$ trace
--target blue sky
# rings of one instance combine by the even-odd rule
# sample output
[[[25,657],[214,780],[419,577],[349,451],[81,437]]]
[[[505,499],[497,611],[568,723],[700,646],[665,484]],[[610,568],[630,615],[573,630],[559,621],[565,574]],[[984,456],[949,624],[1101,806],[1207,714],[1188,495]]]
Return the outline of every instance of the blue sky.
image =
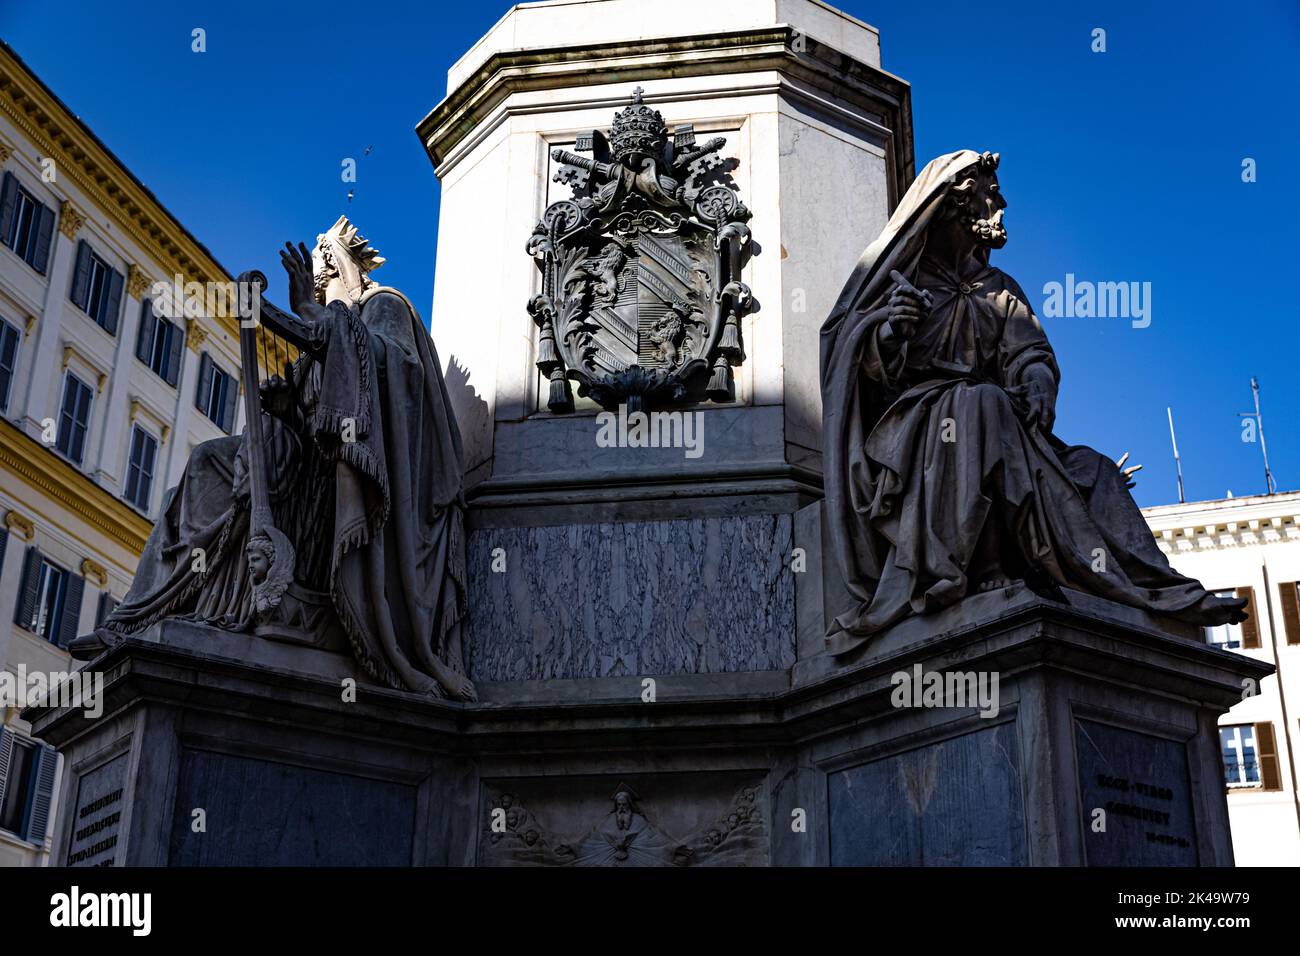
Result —
[[[1260,378],[1272,470],[1282,490],[1300,488],[1299,384],[1293,374],[1300,350],[1296,225],[1300,211],[1300,2],[1261,0],[1249,3],[1051,2],[843,1],[839,6],[881,30],[883,67],[912,84],[917,164],[956,148],[999,151],[1010,241],[993,261],[1016,277],[1041,312],[1044,284],[1065,279],[1151,282],[1151,324],[1144,329],[1118,318],[1043,318],[1064,372],[1057,429],[1061,437],[1145,464],[1134,494],[1143,506],[1176,500],[1165,407],[1173,406],[1189,500],[1264,491],[1260,446],[1242,442],[1239,412],[1251,408],[1250,376]],[[446,68],[508,9],[507,3],[63,3],[55,5],[0,0],[0,34],[229,270],[274,269],[276,248],[287,238],[309,240],[345,210],[389,259],[382,278],[401,288],[427,313],[435,267],[438,185],[412,127],[444,96]],[[342,158],[356,157],[359,181],[350,187],[339,179]],[[1258,182],[1242,183],[1241,164],[1247,156],[1257,162]],[[206,30],[207,53],[191,52],[191,29]],[[1106,30],[1106,53],[1090,51],[1094,28]]]

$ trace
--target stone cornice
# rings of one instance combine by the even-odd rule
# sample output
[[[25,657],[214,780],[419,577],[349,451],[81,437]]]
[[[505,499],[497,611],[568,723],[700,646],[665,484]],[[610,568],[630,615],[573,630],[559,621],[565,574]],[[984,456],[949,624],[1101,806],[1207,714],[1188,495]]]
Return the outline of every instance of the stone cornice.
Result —
[[[1143,516],[1152,530],[1162,551],[1172,554],[1294,541],[1300,541],[1300,493],[1285,493],[1143,508]]]
[[[664,78],[664,60],[670,61],[672,78],[773,71],[822,95],[812,98],[845,115],[876,114],[889,141],[893,168],[892,201],[896,201],[914,177],[910,86],[895,76],[856,61],[786,25],[717,35],[615,42],[495,53],[416,125],[416,130],[440,177],[446,172],[448,162],[464,139],[478,133],[510,95],[517,93],[636,82]],[[794,94],[795,86],[782,86],[780,91]],[[656,100],[647,93],[647,104]]]
[[[101,533],[120,544],[137,556],[141,553],[151,529],[150,523],[132,508],[93,482],[70,464],[48,449],[44,448],[8,421],[0,419],[0,466],[52,499]]]
[[[1164,554],[1182,554],[1194,551],[1208,551],[1255,545],[1300,541],[1300,515],[1215,523],[1197,523],[1189,521],[1187,526],[1178,528],[1166,527],[1155,531],[1158,545]]]

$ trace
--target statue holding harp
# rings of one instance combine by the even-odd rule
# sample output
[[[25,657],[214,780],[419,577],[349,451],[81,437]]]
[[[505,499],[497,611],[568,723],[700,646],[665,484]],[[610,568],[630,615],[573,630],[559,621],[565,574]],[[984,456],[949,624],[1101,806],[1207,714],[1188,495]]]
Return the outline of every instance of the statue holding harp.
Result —
[[[256,271],[240,276],[241,289],[253,286],[261,308],[258,320],[240,323],[246,426],[242,435],[208,441],[195,448],[178,485],[169,493],[123,603],[97,629],[69,646],[74,656],[85,660],[166,618],[182,619],[271,639],[351,653],[364,673],[388,687],[471,701],[476,692],[464,672],[460,631],[466,611],[462,445],[434,346],[415,308],[400,291],[374,283],[369,274],[385,262],[344,216],[309,249],[287,243],[280,256],[288,276],[292,315],[261,299],[267,279]],[[275,357],[297,351],[297,357],[275,372]]]

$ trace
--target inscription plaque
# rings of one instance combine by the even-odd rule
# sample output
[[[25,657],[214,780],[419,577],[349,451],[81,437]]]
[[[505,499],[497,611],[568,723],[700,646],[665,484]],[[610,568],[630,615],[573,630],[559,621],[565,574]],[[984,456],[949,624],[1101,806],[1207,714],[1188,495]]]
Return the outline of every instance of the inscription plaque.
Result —
[[[1076,749],[1087,863],[1091,866],[1197,866],[1198,861],[1186,747],[1182,743],[1091,721],[1076,720]],[[1105,810],[1103,831],[1099,823],[1098,809]]]
[[[122,754],[80,777],[72,818],[72,831],[66,865],[78,867],[107,867],[113,865],[117,857],[126,781],[127,754]]]

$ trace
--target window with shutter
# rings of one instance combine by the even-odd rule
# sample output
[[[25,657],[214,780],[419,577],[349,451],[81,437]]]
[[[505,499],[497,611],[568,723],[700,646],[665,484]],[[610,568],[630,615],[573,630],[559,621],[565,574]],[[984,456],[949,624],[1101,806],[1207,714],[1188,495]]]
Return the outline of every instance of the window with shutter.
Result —
[[[37,748],[31,741],[21,738],[9,731],[5,731],[6,745],[9,751],[3,798],[0,804],[0,828],[24,838],[35,777],[34,773]]]
[[[4,807],[6,801],[7,787],[14,743],[14,736],[13,732],[0,725],[0,810]]]
[[[16,177],[10,172],[5,172],[3,178],[3,185],[0,189],[0,241],[12,248],[9,238],[14,216],[17,197],[18,183]]]
[[[54,797],[54,786],[58,764],[58,752],[46,745],[41,745],[35,750],[31,798],[23,837],[30,842],[39,845],[44,843],[48,832]]]
[[[147,512],[151,496],[157,449],[157,440],[137,424],[132,430],[132,438],[129,452],[126,484],[124,497],[138,508]]]
[[[67,647],[78,635],[80,616],[84,591],[84,578],[70,572],[63,572],[64,579],[62,587],[63,594],[58,602],[56,617],[50,626],[50,633],[45,636],[62,647]]]
[[[201,354],[199,376],[195,396],[195,406],[206,415],[208,411],[214,365],[207,352]]]
[[[109,268],[103,300],[96,318],[98,324],[112,336],[116,336],[125,282],[122,272]]]
[[[79,614],[83,580],[45,559],[35,547],[29,547],[25,557],[20,594],[15,614],[15,623],[53,643],[61,643],[64,621],[64,608],[69,604],[75,605],[74,616]],[[77,624],[74,620],[70,625],[75,633]]]
[[[1259,622],[1253,588],[1249,587],[1236,588],[1236,596],[1248,600],[1245,608],[1248,618],[1240,624],[1241,636],[1241,645],[1243,649],[1257,649],[1261,647]]]
[[[162,376],[167,383],[175,388],[178,384],[183,361],[184,331],[180,326],[168,323],[169,331],[169,353],[166,364],[165,371]]]
[[[32,630],[36,612],[36,604],[43,558],[36,546],[28,546],[24,555],[18,598],[15,610],[15,623],[28,630]]]
[[[1260,766],[1257,757],[1255,724],[1239,725],[1219,727],[1225,782],[1227,788],[1258,787],[1260,782]]]
[[[39,273],[44,274],[47,266],[53,230],[54,212],[20,185],[12,173],[6,173],[0,205],[0,241]]]
[[[148,365],[153,352],[153,345],[157,318],[151,298],[142,299],[135,351],[136,358]]]
[[[1280,587],[1280,596],[1286,641],[1288,645],[1300,644],[1300,582],[1283,582]]]
[[[88,296],[90,285],[90,275],[92,254],[89,247],[85,240],[78,240],[76,259],[70,291],[70,300],[80,309],[88,312]]]
[[[116,335],[124,285],[124,276],[91,250],[83,239],[78,245],[78,255],[71,296],[73,302],[111,335]]]
[[[62,454],[78,465],[82,463],[89,424],[93,390],[69,371],[66,376],[55,447]]]
[[[1273,726],[1271,722],[1262,722],[1254,725],[1255,736],[1259,767],[1259,774],[1262,790],[1281,790],[1281,778]]]
[[[12,386],[17,366],[17,357],[21,336],[20,331],[8,321],[0,320],[0,412],[8,409]]]
[[[55,220],[55,213],[53,208],[41,204],[41,218],[33,256],[30,263],[35,270],[42,275],[47,274]]]
[[[218,423],[223,430],[229,433],[234,431],[237,413],[237,402],[239,395],[239,390],[233,376],[222,372],[223,380],[223,390],[221,412],[221,419]]]

